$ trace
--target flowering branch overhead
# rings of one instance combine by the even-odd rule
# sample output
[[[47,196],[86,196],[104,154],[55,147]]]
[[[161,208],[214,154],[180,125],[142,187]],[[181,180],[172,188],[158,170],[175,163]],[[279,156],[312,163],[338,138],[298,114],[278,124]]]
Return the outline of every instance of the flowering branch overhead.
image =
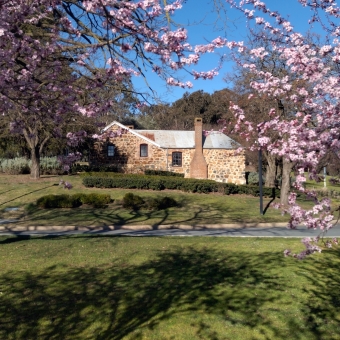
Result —
[[[43,148],[51,136],[61,132],[59,126],[66,125],[69,114],[95,117],[104,113],[111,107],[113,101],[102,101],[90,90],[103,88],[107,83],[116,84],[122,92],[126,90],[125,84],[134,75],[143,76],[146,69],[150,69],[158,75],[169,85],[189,88],[193,86],[192,81],[182,81],[175,76],[178,70],[198,65],[203,55],[222,49],[229,51],[236,62],[252,75],[250,102],[258,95],[266,96],[276,103],[282,103],[283,111],[277,105],[266,112],[266,120],[258,124],[247,119],[247,112],[233,102],[230,107],[237,119],[235,130],[243,133],[248,140],[257,140],[252,149],[260,148],[273,155],[279,156],[296,171],[295,189],[312,198],[315,204],[313,209],[305,210],[298,206],[295,193],[291,193],[284,209],[293,216],[289,225],[292,229],[301,224],[327,232],[332,226],[331,202],[327,199],[320,200],[315,193],[304,188],[305,169],[310,169],[312,177],[316,177],[316,167],[320,159],[331,149],[340,156],[340,70],[340,29],[338,22],[340,11],[334,0],[297,0],[302,6],[312,9],[311,25],[320,24],[325,33],[325,43],[317,44],[309,37],[296,32],[292,24],[277,12],[269,9],[264,2],[256,0],[226,0],[232,7],[244,14],[248,26],[255,38],[261,33],[266,44],[253,48],[240,41],[231,41],[218,36],[210,42],[193,46],[188,43],[188,31],[183,27],[172,26],[170,16],[182,7],[184,1],[167,1],[164,6],[159,0],[136,0],[132,1],[110,0],[31,0],[9,0],[0,4],[0,111],[12,117],[10,127],[13,133],[22,134],[30,147],[33,159],[37,161]],[[258,67],[274,53],[285,68],[285,72],[277,73],[272,70]],[[221,69],[218,64],[208,71],[191,71],[192,79],[213,79]],[[84,131],[68,133],[69,145],[73,146],[86,137]],[[95,136],[100,139],[118,137],[106,134]],[[249,62],[243,62],[242,57],[246,53],[251,56]],[[84,101],[83,94],[87,91],[91,93]]]

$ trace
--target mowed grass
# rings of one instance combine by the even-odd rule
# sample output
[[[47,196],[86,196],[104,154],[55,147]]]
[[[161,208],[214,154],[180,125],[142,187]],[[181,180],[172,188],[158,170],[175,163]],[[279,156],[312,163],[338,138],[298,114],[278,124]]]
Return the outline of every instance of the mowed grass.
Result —
[[[0,243],[0,339],[138,339],[163,340],[223,339],[248,340],[266,339],[333,340],[340,339],[340,254],[338,249],[328,249],[303,261],[283,257],[283,250],[287,248],[298,251],[303,248],[297,239],[225,238],[200,237],[188,238],[139,238],[95,236],[53,237],[1,237]]]
[[[264,208],[268,207],[264,216],[259,214],[259,198],[243,195],[199,194],[186,193],[179,191],[163,191],[85,188],[82,184],[82,178],[78,176],[63,176],[63,179],[68,181],[74,186],[69,192],[58,185],[60,178],[56,176],[44,176],[38,181],[31,180],[28,175],[11,176],[7,175],[0,175],[0,218],[5,219],[19,218],[15,225],[32,226],[57,225],[95,226],[116,225],[135,225],[186,224],[190,225],[244,222],[279,222],[288,221],[288,216],[282,216],[279,211],[269,207],[274,201],[269,198],[264,198]],[[81,192],[96,192],[109,193],[115,202],[104,209],[96,209],[86,206],[73,209],[39,209],[31,205],[40,197],[49,194],[60,194],[64,193],[71,194]],[[160,196],[170,196],[174,198],[180,203],[180,207],[166,209],[158,211],[143,210],[137,211],[122,208],[121,200],[127,192],[132,192],[143,197]],[[18,207],[19,211],[8,211],[8,208]]]
[[[326,176],[326,188],[325,185],[324,180],[317,182],[314,180],[309,179],[309,177],[308,173],[305,173],[306,179],[307,179],[305,183],[306,188],[309,189],[321,190],[323,189],[332,190],[340,192],[340,184],[332,184],[328,181],[332,178],[337,177],[335,176]]]

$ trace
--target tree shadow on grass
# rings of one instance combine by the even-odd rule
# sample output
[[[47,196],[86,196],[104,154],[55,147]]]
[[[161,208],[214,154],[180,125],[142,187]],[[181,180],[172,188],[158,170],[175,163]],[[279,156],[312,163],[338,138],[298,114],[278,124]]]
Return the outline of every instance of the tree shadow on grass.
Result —
[[[118,206],[111,207],[104,209],[83,208],[63,209],[41,209],[35,206],[31,206],[25,218],[17,222],[18,225],[49,225],[54,225],[56,213],[58,216],[58,225],[62,225],[89,226],[94,225],[103,227],[112,225],[117,227],[125,225],[144,224],[152,225],[156,230],[158,226],[164,224],[196,224],[209,222],[214,223],[223,220],[223,215],[220,209],[208,207],[196,207],[195,210],[177,212],[179,208],[167,208],[159,210],[133,210],[129,211]],[[225,208],[224,213],[229,209]]]
[[[255,256],[245,252],[216,251],[212,249],[178,248],[168,251],[159,251],[154,259],[138,265],[130,265],[123,262],[114,262],[98,267],[54,266],[35,274],[27,272],[8,272],[0,276],[1,297],[0,310],[0,339],[9,339],[122,339],[127,336],[131,339],[142,339],[144,331],[151,332],[166,326],[167,321],[173,318],[191,315],[190,324],[181,326],[190,328],[197,339],[209,339],[216,340],[229,339],[225,333],[230,327],[243,332],[232,338],[239,339],[339,339],[329,335],[326,330],[315,337],[310,332],[315,330],[315,322],[304,322],[295,318],[290,309],[297,308],[293,299],[287,298],[287,290],[294,288],[291,281],[280,278],[277,269],[290,265],[294,266],[293,262],[283,263],[281,253],[264,253]],[[183,339],[180,329],[175,329],[176,334],[164,333],[162,339]],[[202,315],[207,315],[221,321],[222,330],[206,321]],[[272,313],[282,318],[286,327],[279,326],[271,316]],[[336,305],[328,304],[329,316],[335,317]],[[325,298],[317,293],[321,287],[316,281],[314,299]],[[260,337],[255,336],[253,330],[257,330]],[[268,312],[264,314],[266,307]]]
[[[46,189],[54,186],[58,186],[60,184],[51,184],[53,185],[45,186],[45,187],[30,191],[30,192],[23,194],[14,198],[1,203],[0,202],[0,206],[1,206],[8,203],[16,200],[23,197],[39,191],[42,191]]]
[[[304,306],[306,314],[306,322],[313,332],[317,339],[324,339],[324,332],[328,329],[332,328],[333,339],[340,339],[340,277],[339,273],[340,251],[338,247],[335,249],[329,249],[321,254],[324,258],[324,265],[318,265],[313,268],[313,271],[303,271],[300,275],[307,279],[310,284],[304,289],[304,293],[310,295],[311,297]]]

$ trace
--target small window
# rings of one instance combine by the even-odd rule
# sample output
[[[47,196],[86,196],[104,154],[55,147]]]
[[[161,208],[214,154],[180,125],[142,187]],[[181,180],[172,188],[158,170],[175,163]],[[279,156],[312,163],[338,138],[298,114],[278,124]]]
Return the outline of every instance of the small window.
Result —
[[[182,152],[173,152],[172,155],[172,165],[175,166],[182,166]]]
[[[140,147],[140,157],[148,157],[148,145],[146,144],[141,144]]]
[[[107,148],[107,156],[109,157],[113,157],[115,153],[115,146],[111,144],[109,144]]]

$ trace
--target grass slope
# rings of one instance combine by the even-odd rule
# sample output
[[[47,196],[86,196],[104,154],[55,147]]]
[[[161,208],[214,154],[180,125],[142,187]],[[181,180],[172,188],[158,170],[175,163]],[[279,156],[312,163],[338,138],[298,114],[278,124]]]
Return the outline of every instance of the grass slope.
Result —
[[[145,224],[155,225],[164,224],[185,224],[189,225],[207,223],[211,224],[241,222],[273,222],[288,221],[288,216],[281,216],[280,212],[274,209],[268,209],[263,217],[259,213],[259,198],[240,195],[225,196],[218,194],[193,194],[176,191],[158,191],[85,188],[82,184],[82,179],[78,176],[64,176],[63,179],[72,183],[73,187],[69,192],[58,185],[59,178],[55,176],[45,176],[38,181],[30,180],[28,175],[8,176],[0,174],[0,218],[7,219],[20,218],[18,225],[32,226],[37,225],[76,225],[80,226],[89,225],[93,226],[100,225],[117,225],[128,224],[132,225]],[[52,209],[46,210],[34,208],[32,204],[40,197],[48,194],[75,193],[82,193],[98,192],[109,193],[115,202],[105,209],[96,209],[84,206],[74,209]],[[181,208],[173,208],[157,211],[134,211],[123,209],[120,201],[127,192],[133,192],[143,197],[158,196],[171,196],[181,203]],[[19,207],[19,212],[6,212],[6,208]],[[272,200],[264,199],[264,208]],[[32,206],[27,209],[28,204]]]
[[[109,339],[188,340],[205,339],[220,340],[224,339],[247,340],[273,339],[314,340],[335,340],[340,338],[340,279],[339,275],[340,255],[338,250],[331,249],[303,261],[283,257],[282,250],[288,247],[296,251],[301,247],[299,241],[290,239],[224,238],[155,238],[93,237],[28,238],[0,237],[0,339]]]
[[[0,175],[0,219],[20,219],[14,223],[18,226],[68,225],[85,226],[128,225],[141,225],[146,224],[156,226],[162,224],[185,224],[190,225],[205,224],[236,223],[287,222],[290,216],[282,216],[280,211],[271,208],[270,204],[279,200],[264,199],[265,216],[260,216],[259,211],[259,198],[242,195],[233,195],[227,196],[219,194],[194,194],[177,191],[163,191],[115,189],[107,189],[87,188],[82,185],[82,178],[78,176],[63,176],[63,179],[69,181],[74,187],[69,192],[58,185],[60,177],[54,176],[44,176],[38,181],[29,179],[29,175]],[[33,206],[39,197],[49,194],[74,193],[90,193],[93,192],[109,193],[115,201],[105,209],[97,209],[85,206],[73,209],[39,209]],[[143,197],[170,196],[181,204],[181,208],[170,208],[157,211],[145,210],[135,211],[124,209],[121,203],[122,198],[128,192],[133,192]],[[310,207],[312,202],[300,200],[302,207]],[[8,211],[7,208],[18,207],[19,211]],[[340,201],[334,199],[334,207],[338,206]]]

